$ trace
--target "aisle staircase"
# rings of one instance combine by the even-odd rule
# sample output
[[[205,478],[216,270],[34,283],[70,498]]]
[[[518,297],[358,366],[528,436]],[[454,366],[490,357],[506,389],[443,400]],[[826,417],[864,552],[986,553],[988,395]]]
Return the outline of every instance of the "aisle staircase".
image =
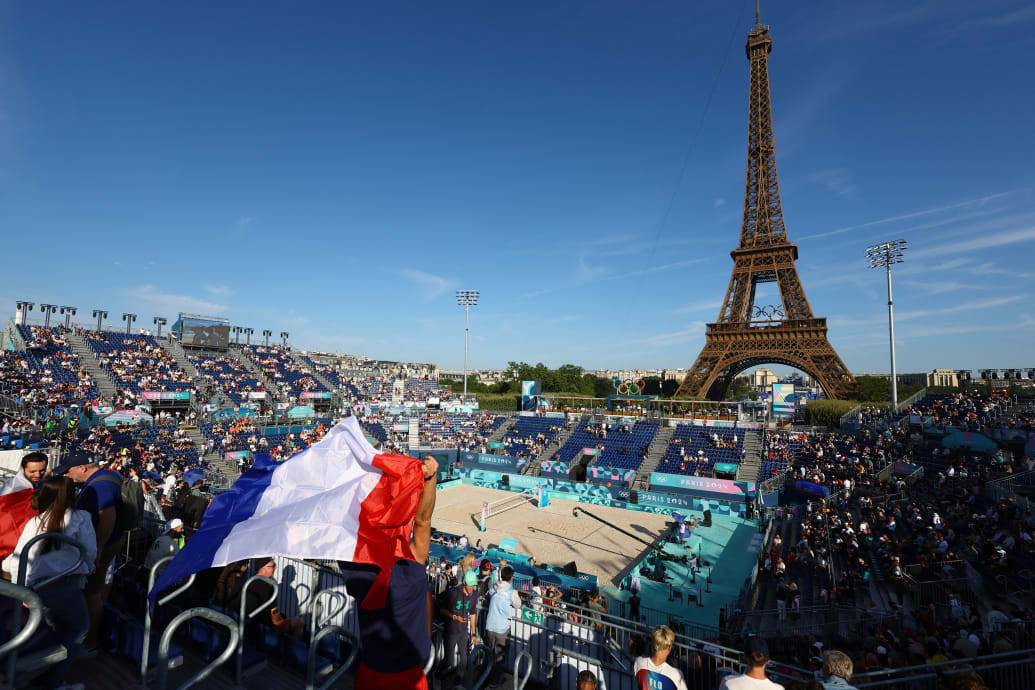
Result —
[[[557,434],[552,442],[548,446],[547,445],[537,460],[550,460],[568,441],[582,422],[582,417],[571,420],[569,426],[562,428]]]
[[[83,338],[73,331],[65,331],[64,334],[72,350],[79,355],[80,361],[93,380],[102,398],[108,403],[112,401],[117,390],[107,373],[99,364],[95,354]]]
[[[501,442],[504,437],[513,427],[520,417],[518,415],[514,415],[507,418],[488,438],[488,443]]]
[[[651,473],[655,471],[660,462],[664,457],[674,434],[675,428],[670,426],[662,426],[653,439],[649,447],[647,457],[638,470],[634,485],[638,489],[649,489],[649,481]]]
[[[408,442],[411,453],[420,447],[419,424],[420,420],[418,416],[408,417]]]
[[[304,368],[320,383],[329,391],[333,393],[338,393],[339,389],[319,371],[309,365],[309,363],[303,362],[294,350],[288,352],[291,359]]]
[[[740,481],[758,481],[761,469],[762,435],[761,430],[744,430],[744,447],[745,454],[739,466],[736,479]]]
[[[207,440],[197,427],[184,427],[187,434],[197,448],[202,459],[207,462],[213,469],[217,470],[226,476],[232,484],[240,475],[235,462],[226,460],[223,453],[215,449],[211,452],[207,452]]]
[[[154,340],[170,355],[179,367],[191,376],[198,391],[206,395],[210,401],[220,406],[234,406],[233,402],[221,387],[199,372],[195,366],[190,360],[181,345],[175,341],[163,337]]]
[[[262,370],[251,361],[240,348],[230,347],[229,352],[230,356],[236,358],[252,375],[257,380],[263,384],[263,389],[271,394],[277,400],[284,401],[288,398],[283,394],[281,385],[274,385],[265,375]]]

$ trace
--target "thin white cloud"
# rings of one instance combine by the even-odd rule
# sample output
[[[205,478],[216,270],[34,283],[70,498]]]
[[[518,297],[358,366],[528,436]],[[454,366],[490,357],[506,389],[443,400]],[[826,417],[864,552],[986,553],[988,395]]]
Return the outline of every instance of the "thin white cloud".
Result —
[[[935,281],[913,282],[905,283],[928,295],[935,295],[942,294],[963,289],[973,289],[975,286],[971,283],[967,283],[949,280],[950,281]]]
[[[584,255],[580,255],[578,259],[578,264],[581,274],[584,278],[591,279],[604,273],[607,269],[605,266],[591,266],[586,263]]]
[[[713,203],[713,207],[717,209],[718,208],[720,208],[725,205],[726,201],[724,198],[717,198]]]
[[[1019,272],[998,267],[994,262],[986,262],[965,271],[968,273],[977,276],[997,275],[1010,276],[1025,279],[1030,279],[1035,278],[1035,273],[1031,272]]]
[[[587,268],[591,268],[593,272],[574,284],[539,289],[522,295],[523,298],[530,298],[540,296],[562,290],[569,290],[586,285],[609,281],[622,280],[638,276],[671,270],[704,262],[710,260],[706,258],[687,260],[640,269],[623,273],[611,274],[593,267],[587,267],[581,265],[582,259],[580,256],[580,268],[585,272]]]
[[[237,228],[242,229],[246,228],[252,224],[255,221],[255,217],[251,215],[246,215],[238,218],[235,224]]]
[[[422,291],[425,300],[429,301],[438,297],[455,287],[455,282],[446,278],[421,271],[413,269],[400,269],[399,273],[403,276],[411,281],[416,287]]]
[[[931,309],[895,312],[895,323],[904,322],[936,316],[973,311],[987,310],[1006,305],[1015,303],[1025,299],[1025,295],[1013,295],[1002,297],[966,302],[936,309]],[[831,325],[838,326],[847,326],[870,327],[888,323],[886,316],[869,319],[857,319],[841,317],[833,317],[828,320]]]
[[[181,311],[209,315],[217,315],[227,311],[229,307],[225,305],[207,301],[190,296],[162,292],[156,285],[142,285],[128,290],[129,296],[148,304],[155,309],[173,313]]]
[[[701,301],[680,308],[675,311],[678,313],[690,313],[717,309],[722,306],[724,300],[720,299],[713,300]]]
[[[799,240],[815,239],[842,234],[856,230],[940,213],[958,209],[980,206],[994,200],[1010,196],[1016,192],[1012,190],[952,204],[871,221],[826,232],[809,235],[799,238]]]
[[[636,270],[611,276],[606,276],[606,279],[625,279],[636,276],[671,270],[705,262],[710,259],[704,258],[699,258],[697,259],[687,260],[656,266]]]
[[[656,346],[661,346],[678,344],[686,342],[697,336],[702,335],[706,326],[704,322],[696,321],[692,323],[690,328],[684,329],[678,331],[660,334],[630,341],[630,344],[644,344]]]
[[[1026,21],[1035,20],[1035,5],[1027,5],[1002,14],[982,18],[972,22],[976,25],[1000,27],[998,26],[1009,26]]]
[[[990,309],[1008,304],[1015,303],[1024,299],[1025,295],[1013,295],[1004,297],[967,302],[938,309],[921,310],[902,312],[895,315],[896,322],[905,321],[932,316],[979,310]]]
[[[211,285],[206,287],[206,289],[212,297],[221,298],[226,298],[235,294],[235,290],[225,285]]]
[[[853,197],[857,186],[851,179],[849,171],[845,168],[836,168],[832,169],[821,170],[813,174],[809,179],[811,183],[819,185],[839,197]]]
[[[914,251],[912,255],[916,257],[931,256],[936,256],[961,252],[967,252],[1025,242],[1035,240],[1035,227],[1018,230],[1014,230],[991,234],[959,242],[937,245]]]

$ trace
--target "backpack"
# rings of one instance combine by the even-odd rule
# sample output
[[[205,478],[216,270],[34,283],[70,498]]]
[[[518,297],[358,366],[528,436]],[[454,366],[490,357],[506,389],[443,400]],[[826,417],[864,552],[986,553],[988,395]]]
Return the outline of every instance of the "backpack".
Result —
[[[120,487],[120,500],[116,508],[116,520],[114,528],[115,533],[128,532],[140,526],[140,516],[136,515],[135,497],[133,493],[133,488],[120,478],[107,474],[94,477],[98,481],[105,481],[111,483],[118,483]],[[86,483],[91,483],[92,479]]]

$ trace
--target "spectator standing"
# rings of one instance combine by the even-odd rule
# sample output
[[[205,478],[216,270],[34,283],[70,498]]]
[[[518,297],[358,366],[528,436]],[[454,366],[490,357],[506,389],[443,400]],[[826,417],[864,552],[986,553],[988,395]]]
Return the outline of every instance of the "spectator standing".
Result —
[[[54,471],[55,475],[65,474],[76,483],[82,485],[76,507],[90,514],[96,538],[97,552],[95,566],[85,585],[85,595],[90,618],[90,630],[83,645],[89,650],[95,649],[103,615],[103,607],[109,593],[112,575],[109,571],[123,543],[125,532],[118,524],[118,514],[122,507],[121,495],[122,477],[117,473],[102,468],[92,455],[84,452],[76,452],[69,455]]]
[[[20,463],[20,470],[0,487],[0,496],[32,488],[42,479],[47,470],[48,458],[43,452],[31,452],[22,457]]]
[[[652,632],[652,639],[654,651],[652,657],[643,656],[636,659],[633,668],[638,690],[687,690],[686,684],[680,671],[667,663],[667,659],[672,649],[675,638],[673,631],[666,626],[657,626]]]
[[[150,570],[157,562],[168,556],[175,556],[182,547],[184,540],[184,522],[178,518],[173,518],[167,523],[165,532],[155,540],[145,560],[145,567]]]
[[[424,483],[417,505],[410,545],[413,560],[400,558],[392,565],[385,605],[380,608],[358,608],[358,623],[361,648],[354,687],[374,690],[392,690],[399,688],[427,690],[428,684],[422,669],[431,649],[429,612],[431,608],[425,564],[427,560],[431,537],[431,517],[434,510],[437,464],[434,459],[427,459],[423,464]],[[380,568],[375,565],[339,562],[347,591],[359,602],[363,602],[380,574]]]
[[[824,653],[823,658],[823,671],[826,678],[823,682],[824,690],[857,690],[850,682],[854,669],[852,660],[846,653],[836,650],[832,650]]]
[[[769,661],[769,651],[765,640],[759,637],[750,637],[745,648],[745,660],[747,667],[745,673],[725,678],[721,684],[719,690],[783,690],[783,686],[769,680],[765,674],[765,668]]]
[[[123,502],[123,509],[128,510],[132,518],[132,524],[136,525],[140,525],[145,513],[144,508],[144,493],[141,481],[140,469],[132,466],[129,470],[129,478],[124,481],[124,486],[122,493],[124,497]]]
[[[500,684],[504,672],[503,665],[506,655],[506,649],[509,638],[511,611],[512,607],[520,610],[521,604],[519,596],[512,586],[513,569],[505,565],[500,572],[500,582],[490,600],[486,622],[486,639],[494,657],[493,678],[489,685]]]
[[[578,675],[576,683],[576,690],[596,690],[597,686],[597,679],[593,672],[588,670],[583,670]]]
[[[477,598],[475,592],[478,581],[477,575],[472,571],[467,571],[464,575],[464,582],[448,590],[440,609],[441,615],[446,619],[445,642],[445,658],[449,666],[455,657],[457,661],[453,682],[454,686],[462,682],[468,662],[469,651],[477,642],[476,630]]]
[[[71,574],[36,590],[45,607],[49,610],[48,619],[67,651],[66,660],[48,669],[43,681],[48,689],[61,687],[67,665],[83,654],[83,642],[89,630],[90,620],[83,590],[86,576],[92,571],[97,555],[97,540],[89,513],[75,509],[75,485],[68,477],[54,476],[46,479],[31,499],[31,506],[38,511],[38,515],[30,519],[23,528],[14,551],[3,563],[3,569],[10,573],[12,581],[17,582],[19,578],[19,560],[26,544],[37,535],[48,532],[58,532],[82,544],[85,549],[85,560]],[[80,552],[70,545],[52,540],[45,540],[32,545],[28,557],[24,582],[29,587],[72,567],[79,559]]]

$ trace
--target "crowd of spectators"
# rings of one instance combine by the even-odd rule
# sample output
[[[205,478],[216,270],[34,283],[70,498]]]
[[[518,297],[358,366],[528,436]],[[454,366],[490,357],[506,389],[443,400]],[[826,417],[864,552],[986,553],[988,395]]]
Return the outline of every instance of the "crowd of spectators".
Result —
[[[248,401],[249,393],[256,393],[265,392],[263,383],[256,379],[248,369],[234,357],[226,355],[188,354],[188,359],[194,364],[200,375],[218,388],[222,389],[234,402],[239,404]]]
[[[95,401],[99,398],[95,384],[81,363],[79,355],[72,350],[61,330],[34,326],[19,325],[19,331],[26,344],[26,351],[0,350],[0,392],[31,406],[41,408],[72,407]]]
[[[262,372],[271,385],[278,387],[283,397],[293,397],[305,392],[325,391],[326,389],[313,374],[313,370],[294,360],[285,348],[278,346],[247,345],[238,347]]]
[[[78,329],[79,334],[95,353],[99,364],[109,375],[116,387],[135,396],[144,391],[170,391],[181,392],[194,390],[193,378],[178,366],[172,356],[149,335],[94,331]]]

